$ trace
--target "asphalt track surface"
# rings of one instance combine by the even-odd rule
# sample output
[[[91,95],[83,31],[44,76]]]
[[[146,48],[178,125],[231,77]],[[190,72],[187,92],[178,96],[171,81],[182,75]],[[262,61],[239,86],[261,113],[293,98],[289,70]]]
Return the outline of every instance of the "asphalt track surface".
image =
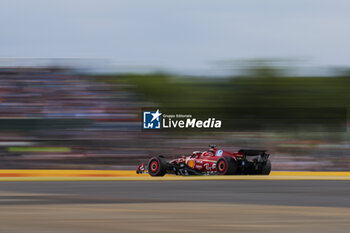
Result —
[[[133,233],[137,232],[150,233],[178,232],[205,233],[217,232],[222,233],[243,232],[250,233],[311,232],[309,233],[349,232],[350,226],[350,197],[350,180],[176,180],[148,181],[29,181],[0,182],[0,233],[36,233],[40,232],[61,233],[79,232],[90,233]]]
[[[84,181],[28,182],[0,182],[0,205],[19,205],[67,204],[140,203],[148,203],[165,202],[169,203],[184,202],[224,203],[268,205],[299,206],[340,207],[350,208],[350,181],[346,181],[288,180],[284,181],[276,180],[234,180],[218,181],[214,180],[212,181]],[[13,193],[21,194],[19,196],[13,195]]]

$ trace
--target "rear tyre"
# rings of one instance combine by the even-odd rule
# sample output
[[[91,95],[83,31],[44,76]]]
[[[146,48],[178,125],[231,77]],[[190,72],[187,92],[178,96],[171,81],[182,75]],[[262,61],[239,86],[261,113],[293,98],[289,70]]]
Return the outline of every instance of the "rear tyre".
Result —
[[[269,159],[268,159],[265,164],[261,167],[259,174],[262,175],[269,175],[271,171],[271,163]]]
[[[235,160],[232,157],[228,156],[223,156],[217,161],[216,166],[216,171],[218,175],[229,175],[236,174],[237,170],[237,164]]]
[[[153,157],[149,160],[148,167],[148,173],[152,176],[164,176],[166,173],[167,163],[165,159],[159,156],[155,156],[157,157]]]

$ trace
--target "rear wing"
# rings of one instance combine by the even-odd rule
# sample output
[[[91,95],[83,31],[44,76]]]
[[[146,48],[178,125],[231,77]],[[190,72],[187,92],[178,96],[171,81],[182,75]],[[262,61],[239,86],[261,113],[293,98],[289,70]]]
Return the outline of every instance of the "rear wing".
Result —
[[[270,155],[266,154],[267,150],[258,150],[246,149],[242,149],[237,152],[244,154],[246,156],[255,156],[259,155],[264,156],[264,155],[268,157]]]

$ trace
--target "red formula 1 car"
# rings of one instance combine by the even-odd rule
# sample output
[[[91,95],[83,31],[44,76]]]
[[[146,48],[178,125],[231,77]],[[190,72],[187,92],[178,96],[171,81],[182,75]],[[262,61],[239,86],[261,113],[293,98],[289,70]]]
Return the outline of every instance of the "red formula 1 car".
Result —
[[[163,156],[152,157],[148,163],[148,173],[152,176],[164,176],[165,174],[188,175],[215,175],[213,174],[222,175],[269,175],[271,170],[271,163],[269,159],[269,154],[266,153],[266,150],[248,150],[242,149],[237,152],[228,152],[217,148],[213,144],[208,151],[201,152],[199,151],[195,151],[189,156],[181,156],[181,157],[167,162]],[[137,168],[137,173],[141,174],[146,172],[145,165],[144,163]]]

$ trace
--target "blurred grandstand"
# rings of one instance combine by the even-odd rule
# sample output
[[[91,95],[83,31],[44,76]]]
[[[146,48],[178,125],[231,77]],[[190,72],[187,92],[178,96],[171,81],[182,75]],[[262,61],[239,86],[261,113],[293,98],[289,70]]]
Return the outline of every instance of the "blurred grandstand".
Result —
[[[59,68],[0,68],[0,113],[1,157],[0,168],[115,168],[126,163],[131,164],[132,158],[145,156],[145,152],[138,147],[141,137],[138,116],[141,106],[133,97],[132,93],[121,90],[119,86],[114,85],[114,90],[110,90],[110,85],[99,82],[93,82],[91,77],[80,75],[71,70]]]
[[[310,92],[307,88],[313,88],[315,98],[320,96],[315,91],[328,92],[321,83],[328,80],[314,79],[315,83],[309,83],[302,88],[290,85],[284,90],[277,85],[282,81],[276,78],[272,83],[271,77],[262,77],[257,85],[253,77],[246,82],[242,78],[218,80],[207,79],[199,81],[190,77],[186,79],[169,75],[127,75],[97,76],[82,74],[73,69],[52,67],[20,67],[15,68],[3,67],[0,72],[0,168],[13,169],[17,168],[34,169],[38,168],[55,169],[134,169],[139,162],[147,159],[152,154],[163,154],[171,157],[183,153],[204,149],[209,144],[216,144],[229,150],[236,150],[240,148],[266,148],[272,153],[273,170],[350,170],[350,144],[346,141],[347,132],[316,132],[294,131],[290,133],[286,131],[263,130],[206,132],[199,134],[172,133],[161,131],[141,131],[141,119],[142,107],[171,106],[179,103],[190,107],[194,104],[201,106],[212,103],[225,108],[231,108],[243,105],[254,107],[251,103],[270,106],[279,99],[291,102],[283,93],[288,90],[293,94],[299,91],[298,96],[291,99],[305,103],[311,99],[302,96]],[[214,95],[220,91],[225,96],[218,98],[205,94],[207,87]],[[258,95],[269,90],[269,97],[253,99],[254,93]],[[238,102],[224,102],[235,92]],[[336,91],[347,91],[347,87],[339,87]],[[145,79],[158,85],[146,85]],[[156,96],[150,94],[155,89]],[[245,93],[249,94],[250,98],[245,97]],[[313,86],[316,82],[320,86]]]

